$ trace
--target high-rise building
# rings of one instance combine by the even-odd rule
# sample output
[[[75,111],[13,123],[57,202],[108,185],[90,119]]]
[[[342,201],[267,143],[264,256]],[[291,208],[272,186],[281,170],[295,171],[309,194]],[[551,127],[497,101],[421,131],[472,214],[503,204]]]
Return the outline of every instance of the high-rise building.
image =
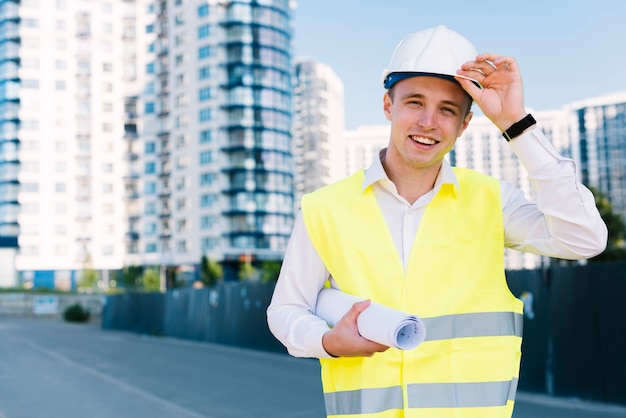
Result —
[[[344,98],[343,84],[337,75],[328,65],[309,59],[299,59],[294,66],[294,111],[293,138],[295,206],[298,210],[302,195],[311,192],[340,178],[343,171],[340,163],[343,159],[341,152],[342,148],[340,144],[342,133],[345,128],[344,113]]]
[[[19,67],[20,59],[19,54],[20,42],[19,23],[19,1],[0,1],[0,13],[2,17],[0,25],[0,80],[0,122],[2,129],[0,139],[0,264],[5,266],[0,273],[0,287],[13,287],[17,281],[16,269],[9,267],[15,265],[18,248],[19,226],[18,222],[19,206],[19,125],[20,91],[19,84]]]
[[[615,212],[626,219],[626,92],[618,92],[573,103],[564,108],[568,115],[568,137],[570,141],[564,145],[566,149],[578,163],[578,170],[583,183],[594,187],[609,199]]]
[[[134,2],[107,2],[23,0],[1,2],[3,14],[2,26],[4,97],[3,127],[4,137],[2,157],[12,159],[12,164],[5,164],[5,178],[9,175],[10,201],[3,202],[6,229],[14,234],[19,222],[19,252],[14,264],[25,282],[36,282],[39,286],[70,288],[77,278],[76,273],[86,269],[107,270],[121,268],[124,259],[125,209],[123,204],[122,163],[125,153],[122,141],[124,109],[123,101],[134,81],[134,54],[127,49],[129,28],[135,26]],[[16,203],[20,203],[16,222]],[[12,181],[18,179],[19,189]]]
[[[85,1],[81,0],[0,0],[3,17],[0,39],[2,43],[3,131],[1,149],[3,199],[0,203],[0,260],[13,257],[22,281],[40,286],[68,288],[74,286],[85,268],[104,272],[130,265],[178,267],[193,274],[203,255],[223,263],[228,275],[242,260],[281,260],[293,223],[293,166],[291,145],[292,107],[292,14],[295,2],[287,0],[204,0],[200,1],[154,0]]]
[[[141,66],[138,70],[141,88],[136,105],[138,110],[137,139],[130,137],[130,143],[139,140],[130,159],[128,182],[132,199],[137,201],[138,211],[134,228],[128,236],[126,264],[179,266],[186,271],[193,271],[204,255],[223,264],[227,274],[233,275],[240,260],[281,260],[293,223],[293,167],[291,149],[291,75],[292,4],[287,0],[249,1],[216,1],[174,2],[143,0],[141,5],[142,19],[139,23],[138,46]]]
[[[387,123],[386,125],[370,125],[357,127],[356,129],[344,132],[342,140],[342,152],[344,160],[339,165],[343,171],[341,176],[346,177],[361,169],[367,169],[375,158],[377,158],[381,149],[386,147],[389,141],[390,127]]]

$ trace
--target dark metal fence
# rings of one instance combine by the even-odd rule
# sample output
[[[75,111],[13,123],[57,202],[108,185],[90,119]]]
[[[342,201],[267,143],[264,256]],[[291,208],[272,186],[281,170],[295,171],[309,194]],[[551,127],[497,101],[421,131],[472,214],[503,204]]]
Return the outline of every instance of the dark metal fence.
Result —
[[[525,301],[523,356],[520,377],[520,390],[546,393],[559,396],[575,397],[602,402],[626,404],[626,263],[616,262],[567,267],[555,266],[538,270],[507,271],[507,279],[511,292]],[[228,282],[212,288],[171,290],[165,294],[148,294],[134,293],[107,297],[102,316],[102,328],[125,330],[141,333],[176,337],[271,351],[286,352],[274,338],[267,327],[265,312],[273,291],[273,284],[243,283]]]

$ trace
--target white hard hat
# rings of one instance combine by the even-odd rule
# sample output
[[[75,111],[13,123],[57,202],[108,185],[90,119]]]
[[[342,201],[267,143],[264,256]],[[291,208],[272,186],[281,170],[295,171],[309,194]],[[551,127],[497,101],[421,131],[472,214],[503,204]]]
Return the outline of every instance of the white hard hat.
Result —
[[[453,81],[457,71],[465,62],[474,60],[477,55],[476,49],[468,40],[445,26],[441,25],[436,27],[427,29],[410,34],[400,41],[393,54],[388,68],[383,71],[382,79],[383,85],[387,89],[402,79],[419,75],[425,75],[442,76]],[[463,77],[471,80],[480,85],[477,81],[467,77]]]

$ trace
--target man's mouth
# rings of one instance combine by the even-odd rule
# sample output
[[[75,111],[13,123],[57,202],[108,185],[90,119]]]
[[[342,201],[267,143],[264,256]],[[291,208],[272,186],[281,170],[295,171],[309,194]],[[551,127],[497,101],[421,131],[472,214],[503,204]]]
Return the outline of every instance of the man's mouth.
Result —
[[[420,144],[427,145],[434,145],[438,143],[438,141],[428,138],[420,136],[412,135],[409,136],[411,140]]]

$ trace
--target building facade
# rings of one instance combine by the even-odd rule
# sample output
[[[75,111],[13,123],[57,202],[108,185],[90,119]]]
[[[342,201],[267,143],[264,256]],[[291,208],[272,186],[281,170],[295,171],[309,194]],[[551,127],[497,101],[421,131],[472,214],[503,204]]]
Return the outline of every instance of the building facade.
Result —
[[[192,271],[204,255],[220,262],[227,268],[227,274],[237,267],[240,260],[281,260],[293,223],[293,165],[291,149],[292,75],[291,45],[292,33],[292,4],[287,0],[251,1],[161,1],[143,1],[139,41],[141,90],[137,103],[139,118],[137,129],[140,142],[136,168],[139,172],[137,187],[139,214],[133,238],[128,244],[126,264],[180,266]]]
[[[23,0],[15,3],[6,1],[2,3],[4,11],[18,9],[19,21],[11,22],[11,34],[19,37],[19,48],[9,48],[18,60],[3,64],[17,75],[11,87],[15,101],[5,102],[20,117],[13,133],[20,145],[17,151],[19,190],[16,194],[19,205],[19,251],[15,265],[25,283],[54,288],[69,289],[80,279],[80,272],[86,269],[105,271],[122,267],[125,254],[122,244],[126,228],[121,175],[122,163],[125,153],[122,142],[124,109],[123,100],[134,80],[132,51],[125,49],[124,33],[129,25],[134,26],[135,11],[133,2],[104,2]],[[5,45],[9,46],[12,41],[5,38]]]
[[[295,3],[288,0],[239,1],[195,0],[128,0],[91,2],[79,0],[0,1],[2,19],[3,134],[0,157],[2,163],[0,245],[1,259],[13,256],[20,280],[0,278],[0,285],[15,283],[58,288],[74,288],[85,269],[105,273],[131,265],[178,267],[194,276],[203,254],[235,270],[241,260],[281,260],[293,223],[293,164],[291,144],[292,108],[292,14]]]
[[[343,159],[341,152],[342,148],[340,142],[345,127],[344,112],[344,97],[343,84],[335,72],[328,65],[309,59],[299,59],[294,65],[294,112],[293,137],[295,210],[299,209],[299,205],[303,194],[311,192],[340,178],[343,171],[340,163]]]

